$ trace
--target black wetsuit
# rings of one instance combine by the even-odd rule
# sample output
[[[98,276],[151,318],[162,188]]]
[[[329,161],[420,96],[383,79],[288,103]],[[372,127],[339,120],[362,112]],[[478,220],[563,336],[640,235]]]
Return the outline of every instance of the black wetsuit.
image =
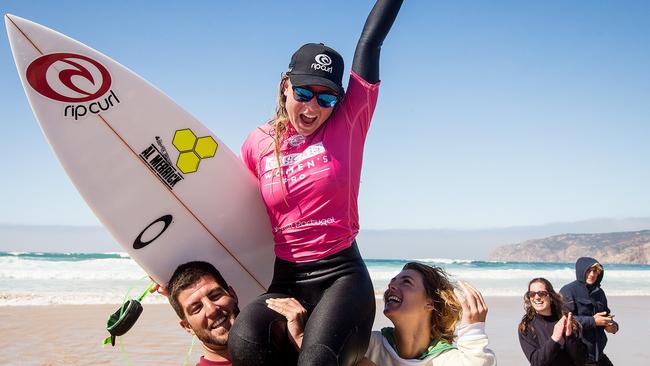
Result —
[[[320,365],[354,365],[363,357],[367,349],[375,313],[375,298],[371,280],[355,242],[348,248],[323,259],[310,262],[295,263],[276,258],[273,279],[268,291],[242,310],[229,334],[228,349],[233,365]],[[355,52],[352,71],[367,82],[374,84],[379,81],[379,64],[380,48],[400,9],[403,0],[378,0],[368,17]],[[288,341],[285,318],[266,306],[265,299],[270,298],[294,297],[304,306],[308,314],[301,351],[297,353]]]

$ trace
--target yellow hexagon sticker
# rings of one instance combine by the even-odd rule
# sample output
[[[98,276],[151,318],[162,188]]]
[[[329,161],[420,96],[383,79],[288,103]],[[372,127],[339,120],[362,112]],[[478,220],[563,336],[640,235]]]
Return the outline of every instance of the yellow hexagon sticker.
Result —
[[[178,150],[180,152],[189,151],[193,150],[196,142],[197,138],[194,134],[190,129],[184,129],[180,130],[177,130],[174,135],[172,143]]]
[[[194,149],[198,156],[203,159],[212,157],[215,155],[218,145],[216,141],[210,136],[205,136],[199,138]]]
[[[197,172],[200,161],[200,158],[192,151],[188,151],[179,154],[178,159],[176,164],[183,174]]]
[[[199,138],[188,128],[175,131],[172,143],[180,153],[178,157],[176,165],[180,170],[184,174],[197,172],[201,159],[207,159],[215,156],[218,146],[218,144],[212,136],[204,136]]]

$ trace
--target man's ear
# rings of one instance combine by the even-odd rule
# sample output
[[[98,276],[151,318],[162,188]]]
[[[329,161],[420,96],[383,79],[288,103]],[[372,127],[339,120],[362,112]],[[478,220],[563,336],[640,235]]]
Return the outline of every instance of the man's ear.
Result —
[[[238,298],[234,289],[232,286],[228,286],[228,292],[235,300],[238,305]]]
[[[180,326],[187,332],[192,335],[196,335],[195,334],[193,330],[186,321],[182,320],[180,320],[179,323]]]

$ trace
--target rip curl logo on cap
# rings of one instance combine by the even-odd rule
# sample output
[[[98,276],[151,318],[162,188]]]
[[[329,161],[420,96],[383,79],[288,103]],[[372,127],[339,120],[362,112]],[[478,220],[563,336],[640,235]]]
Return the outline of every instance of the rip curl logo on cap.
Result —
[[[28,66],[26,73],[27,80],[31,87],[43,96],[60,102],[79,103],[90,101],[99,98],[110,90],[112,80],[108,70],[97,61],[86,56],[70,53],[54,53],[39,57]]]
[[[311,69],[317,70],[321,70],[326,72],[331,73],[333,72],[333,68],[334,67],[330,66],[332,62],[331,58],[328,55],[324,54],[319,54],[315,56],[315,62],[311,64]]]
[[[320,64],[324,66],[329,66],[332,62],[331,58],[328,55],[324,54],[319,54],[315,56],[315,61]]]

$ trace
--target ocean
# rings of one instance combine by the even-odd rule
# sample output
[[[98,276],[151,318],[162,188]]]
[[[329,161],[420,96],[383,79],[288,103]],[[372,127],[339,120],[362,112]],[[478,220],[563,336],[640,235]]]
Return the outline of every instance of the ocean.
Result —
[[[137,297],[148,285],[146,274],[126,253],[49,253],[27,252],[0,252],[0,306],[44,305],[55,304],[119,304],[127,297]],[[463,280],[472,284],[486,296],[522,296],[529,280],[535,277],[544,277],[551,281],[556,289],[575,279],[574,263],[536,263],[422,258],[414,260],[441,267],[449,273],[453,280]],[[632,265],[606,264],[603,284],[608,296],[650,296],[650,265]],[[367,264],[378,299],[385,289],[389,280],[399,272],[402,266],[410,260],[366,259]],[[144,303],[165,303],[163,296],[155,295],[146,297]]]

